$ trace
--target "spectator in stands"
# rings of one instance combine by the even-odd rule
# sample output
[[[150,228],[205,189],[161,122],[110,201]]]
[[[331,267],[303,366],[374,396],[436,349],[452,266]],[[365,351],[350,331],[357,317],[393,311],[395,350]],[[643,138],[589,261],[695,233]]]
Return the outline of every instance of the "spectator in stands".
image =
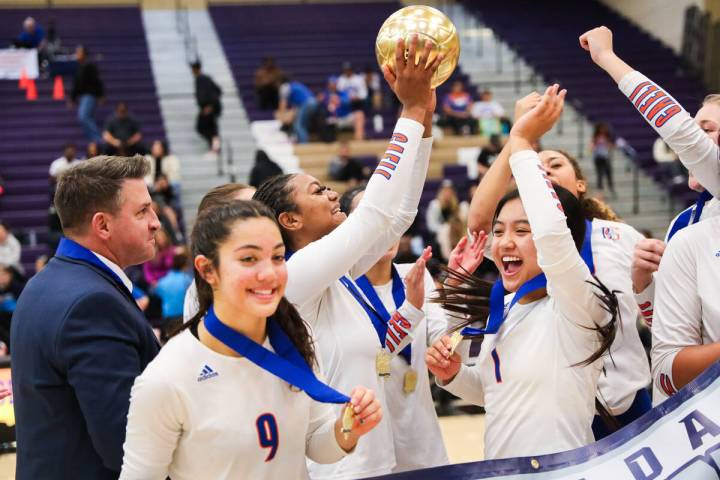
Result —
[[[149,186],[153,200],[161,204],[161,206],[169,206],[176,210],[179,208],[179,198],[176,190],[177,184],[171,183],[166,175],[161,173],[162,174],[156,176],[152,185]]]
[[[23,30],[19,36],[13,42],[15,47],[20,48],[26,48],[30,49],[35,48],[41,48],[45,38],[45,33],[41,26],[37,24],[37,23],[33,17],[27,17],[23,23]]]
[[[264,150],[258,149],[255,154],[255,160],[249,176],[249,184],[255,189],[261,185],[265,180],[274,176],[283,174],[284,173],[281,167],[273,161],[270,158]]]
[[[200,62],[194,62],[191,66],[192,73],[195,78],[195,97],[200,110],[197,117],[196,128],[197,132],[206,140],[211,151],[216,154],[220,152],[220,142],[218,124],[218,120],[222,112],[222,106],[221,102],[222,90],[214,81],[211,77],[202,72],[202,67]]]
[[[444,179],[435,199],[429,203],[426,213],[426,227],[435,237],[436,241],[440,247],[440,252],[444,259],[448,259],[449,254],[454,246],[464,234],[464,223],[460,216],[459,202],[452,181]],[[452,240],[456,240],[455,244]]]
[[[342,66],[342,72],[337,81],[337,91],[346,93],[349,97],[350,101],[350,109],[352,112],[359,110],[365,111],[368,97],[368,88],[364,75],[355,73],[350,62],[345,62]]]
[[[171,242],[170,237],[165,229],[161,228],[155,233],[156,252],[153,258],[143,264],[143,269],[145,280],[150,287],[155,287],[158,281],[169,272],[172,267],[175,248]]]
[[[382,107],[382,97],[381,78],[377,71],[373,67],[368,64],[365,68],[364,73],[364,78],[368,93],[366,105],[367,111],[379,111]]]
[[[24,281],[16,277],[12,268],[5,265],[0,265],[0,342],[8,346],[10,345],[10,328],[12,315],[15,310],[17,301],[25,285]],[[3,349],[0,345],[0,354]]]
[[[174,186],[179,186],[181,178],[180,171],[180,164],[179,159],[168,151],[167,142],[160,140],[156,140],[151,144],[150,154],[145,157],[149,160],[150,168],[149,173],[145,180],[149,187],[152,187],[161,176],[165,176],[167,182]]]
[[[476,122],[472,119],[471,112],[473,104],[473,100],[470,94],[466,91],[463,83],[459,80],[455,80],[452,85],[450,93],[447,94],[443,102],[443,108],[444,124],[450,127],[455,135],[467,135],[476,133]]]
[[[309,128],[312,117],[319,106],[312,92],[308,87],[301,83],[296,81],[291,81],[287,76],[283,76],[281,86],[279,92],[280,98],[278,111],[276,113],[277,118],[284,123],[291,123],[297,142],[301,144],[309,142]]]
[[[88,159],[92,158],[101,154],[100,149],[97,142],[90,142],[87,144],[85,158]]]
[[[665,142],[661,137],[658,137],[653,144],[653,157],[659,169],[662,180],[677,184],[686,182],[685,171],[680,161],[678,156]]]
[[[25,273],[21,262],[21,245],[17,238],[12,234],[4,223],[0,222],[0,265],[11,267],[15,271],[16,275],[21,276]]]
[[[331,161],[329,167],[329,176],[332,180],[345,182],[349,182],[349,187],[352,187],[367,180],[371,173],[369,168],[356,159],[351,156],[350,146],[348,142],[344,141],[339,143],[338,148],[338,156]]]
[[[77,157],[77,151],[75,143],[67,143],[64,148],[63,155],[52,162],[49,169],[49,177],[51,189],[51,199],[54,195],[55,187],[59,175],[73,165],[81,161]]]
[[[472,116],[479,125],[480,132],[484,135],[489,136],[494,134],[498,135],[502,133],[501,123],[505,116],[505,112],[500,103],[493,99],[493,95],[490,90],[486,89],[480,93],[480,100],[474,103],[472,110]]]
[[[277,110],[279,105],[279,89],[283,73],[281,69],[277,66],[273,57],[265,57],[262,61],[261,65],[255,72],[254,78],[255,90],[258,102],[258,105],[261,110]]]
[[[162,307],[162,326],[163,338],[167,338],[167,332],[182,323],[184,299],[187,290],[193,280],[189,273],[186,271],[188,263],[188,255],[184,248],[179,248],[173,256],[171,270],[159,280],[153,292],[160,298]]]
[[[615,146],[613,137],[609,125],[603,122],[599,122],[595,126],[593,135],[591,141],[591,150],[596,172],[598,190],[603,190],[603,179],[607,179],[608,187],[613,197],[617,197],[614,187],[612,168],[612,153]]]
[[[77,105],[77,117],[79,122],[82,127],[87,140],[98,143],[102,140],[101,132],[93,117],[96,106],[98,102],[104,102],[104,87],[97,66],[88,59],[89,52],[85,46],[78,46],[75,52],[78,65],[71,94],[71,105]]]
[[[324,107],[327,113],[327,122],[339,129],[350,127],[353,129],[355,141],[364,139],[365,114],[362,108],[352,109],[353,102],[348,92],[338,90],[338,83],[339,79],[336,77],[329,77],[326,90],[318,95],[318,99]]]
[[[176,210],[177,203],[173,204],[166,203],[165,198],[162,193],[151,193],[152,202],[151,207],[156,214],[163,228],[170,238],[171,242],[174,244],[180,244],[185,240],[180,226],[178,216],[179,209]]]
[[[142,142],[142,135],[140,123],[129,113],[127,105],[123,102],[119,102],[116,106],[114,114],[109,117],[106,121],[103,133],[103,139],[105,142],[105,151],[109,155],[131,156],[137,154],[144,154],[148,151]]]
[[[499,135],[494,134],[490,136],[488,144],[482,147],[478,155],[477,162],[478,178],[481,179],[490,167],[491,163],[500,152],[503,146],[502,141]]]

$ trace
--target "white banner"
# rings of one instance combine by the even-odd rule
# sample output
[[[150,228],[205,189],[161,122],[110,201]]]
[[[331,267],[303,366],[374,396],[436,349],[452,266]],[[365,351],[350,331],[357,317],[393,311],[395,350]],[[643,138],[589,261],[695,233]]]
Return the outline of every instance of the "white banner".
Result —
[[[535,457],[517,458],[461,464],[381,477],[389,480],[414,479],[472,480],[489,478],[531,480],[549,479],[568,480],[643,480],[677,479],[720,480],[720,362],[710,368],[694,381],[668,400],[654,408],[636,421],[602,440],[586,447],[562,453]]]
[[[24,69],[28,79],[35,79],[39,76],[38,55],[36,49],[0,49],[0,79],[18,80],[23,69]]]

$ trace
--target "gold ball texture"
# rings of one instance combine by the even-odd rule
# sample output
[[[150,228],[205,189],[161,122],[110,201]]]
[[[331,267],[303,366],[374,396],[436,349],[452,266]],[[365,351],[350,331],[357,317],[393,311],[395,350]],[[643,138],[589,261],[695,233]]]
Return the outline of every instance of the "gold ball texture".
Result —
[[[433,46],[428,62],[432,62],[442,52],[445,56],[431,82],[433,87],[437,87],[448,79],[457,66],[460,53],[460,43],[456,28],[447,16],[437,9],[427,6],[409,6],[399,10],[388,17],[381,27],[376,40],[376,55],[378,63],[381,67],[387,63],[394,71],[395,57],[395,49],[398,39],[403,38],[406,46],[405,57],[409,55],[407,49],[413,34],[418,34],[419,38],[415,62],[418,62],[422,49],[427,41],[431,41]]]

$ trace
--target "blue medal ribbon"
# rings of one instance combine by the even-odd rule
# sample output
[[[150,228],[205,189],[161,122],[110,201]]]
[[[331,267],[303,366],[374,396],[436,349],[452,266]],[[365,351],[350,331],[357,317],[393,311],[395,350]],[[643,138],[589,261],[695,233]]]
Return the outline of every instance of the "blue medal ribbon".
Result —
[[[493,285],[490,296],[490,314],[486,327],[480,328],[464,327],[460,333],[464,336],[476,336],[490,334],[496,334],[501,326],[504,322],[507,315],[504,311],[504,288],[502,283],[502,279],[498,279]],[[537,290],[547,286],[547,277],[542,273],[524,283],[517,291],[513,297],[507,309],[507,314],[517,302],[525,296]],[[592,222],[586,219],[585,224],[586,224],[584,240],[581,250],[581,256],[588,267],[591,273],[595,273],[594,261],[592,254]]]
[[[671,227],[670,231],[667,236],[668,241],[679,231],[690,225],[697,223],[699,221],[706,202],[713,198],[711,194],[707,191],[704,191],[699,194],[695,205],[681,213]]]
[[[378,336],[381,346],[384,347],[387,328],[385,321],[373,307],[369,305],[365,298],[362,295],[353,281],[346,276],[342,276],[339,280],[359,303],[363,308],[367,314]]]
[[[580,253],[582,258],[588,267],[591,273],[594,274],[595,270],[594,262],[592,252],[592,222],[586,219],[585,221],[586,227],[585,233],[584,240]]]
[[[490,334],[496,334],[503,323],[506,317],[504,313],[504,288],[502,283],[502,279],[498,279],[492,286],[490,298],[490,315],[486,327],[480,329],[468,327],[463,328],[461,332],[462,336],[474,336]],[[526,295],[539,289],[545,288],[547,284],[547,280],[545,275],[541,273],[523,284],[517,291],[509,304],[508,313],[518,301]]]
[[[350,398],[317,379],[310,367],[277,322],[271,316],[267,321],[267,332],[269,340],[274,352],[269,350],[221,322],[211,305],[204,319],[204,324],[209,333],[230,348],[266,371],[303,391],[314,400],[325,403],[336,403],[340,404],[349,402]]]
[[[130,293],[120,277],[96,256],[92,251],[72,240],[63,236],[60,241],[57,249],[55,255],[59,257],[64,257],[80,261],[91,265],[107,273],[121,288],[123,292]]]
[[[382,335],[382,343],[384,346],[387,330],[387,325],[391,317],[391,315],[386,308],[372,285],[365,274],[356,280],[357,285],[361,290],[374,309],[384,320],[384,332],[378,331],[378,336]],[[392,266],[392,293],[396,310],[402,305],[406,298],[404,284],[394,264]],[[399,354],[411,365],[411,345],[407,345]],[[372,326],[376,327],[374,321]]]

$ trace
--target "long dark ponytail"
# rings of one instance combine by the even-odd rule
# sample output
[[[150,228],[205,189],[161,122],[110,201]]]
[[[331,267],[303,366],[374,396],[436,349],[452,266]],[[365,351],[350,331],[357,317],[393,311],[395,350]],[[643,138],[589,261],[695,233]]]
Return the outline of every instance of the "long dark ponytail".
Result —
[[[479,323],[484,327],[487,323],[490,307],[491,283],[464,272],[453,271],[446,269],[448,275],[442,286],[437,292],[437,297],[432,301],[441,304],[451,317],[464,319],[450,331],[459,330],[474,323]],[[618,291],[611,291],[593,274],[594,281],[588,281],[600,291],[594,293],[603,307],[610,315],[610,319],[606,325],[596,325],[592,328],[599,335],[601,346],[586,359],[579,362],[574,366],[589,365],[602,356],[610,347],[615,337],[617,321],[620,316],[617,295]],[[566,221],[577,249],[581,250],[584,240],[586,227],[584,212],[580,201],[570,192],[557,184],[553,184],[566,216]],[[505,195],[500,201],[496,209],[493,223],[502,209],[509,201],[521,198],[517,189]]]
[[[229,236],[233,227],[237,222],[254,218],[267,218],[277,226],[277,221],[272,211],[266,206],[259,202],[252,200],[234,200],[201,211],[197,218],[191,236],[191,247],[193,259],[200,254],[209,259],[216,271],[219,267],[219,247]],[[295,308],[284,296],[271,318],[277,322],[293,343],[307,363],[313,368],[316,364],[314,348],[308,328]],[[199,310],[193,317],[178,330],[175,334],[187,328],[195,328],[206,314],[213,302],[213,294],[211,286],[207,283],[196,269],[194,277],[198,295]]]

